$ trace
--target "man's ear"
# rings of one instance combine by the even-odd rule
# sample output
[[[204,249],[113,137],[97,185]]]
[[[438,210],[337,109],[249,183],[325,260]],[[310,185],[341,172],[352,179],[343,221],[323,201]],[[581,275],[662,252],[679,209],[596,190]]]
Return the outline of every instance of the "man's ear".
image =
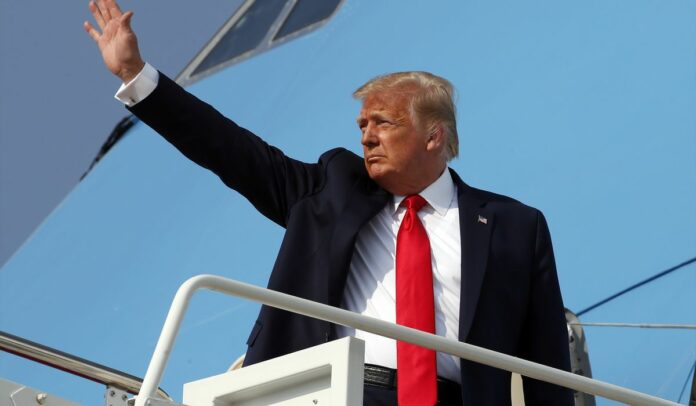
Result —
[[[428,134],[427,139],[426,147],[428,151],[436,151],[443,150],[446,144],[445,135],[442,125],[438,123],[433,126]]]

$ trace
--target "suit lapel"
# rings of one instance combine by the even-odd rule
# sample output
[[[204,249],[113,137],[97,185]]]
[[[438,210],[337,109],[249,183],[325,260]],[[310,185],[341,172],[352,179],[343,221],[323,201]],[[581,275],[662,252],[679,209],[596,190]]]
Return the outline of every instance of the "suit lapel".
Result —
[[[455,172],[451,171],[454,180],[458,190],[459,215],[461,243],[461,283],[459,329],[459,341],[466,341],[473,321],[486,269],[489,252],[491,235],[494,224],[494,214],[486,208],[486,201],[475,196],[473,190],[461,180]]]
[[[331,241],[330,247],[331,251],[329,256],[333,263],[329,264],[330,270],[328,283],[329,291],[329,303],[336,306],[340,305],[346,278],[348,272],[357,234],[362,226],[383,209],[391,197],[389,193],[379,187],[366,177],[356,183],[338,217]]]

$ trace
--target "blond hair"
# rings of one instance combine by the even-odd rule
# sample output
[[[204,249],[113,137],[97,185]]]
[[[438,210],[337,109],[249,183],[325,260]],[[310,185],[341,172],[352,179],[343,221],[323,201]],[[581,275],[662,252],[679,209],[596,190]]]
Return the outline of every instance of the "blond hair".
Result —
[[[434,132],[440,125],[445,134],[446,140],[445,156],[448,161],[456,157],[459,151],[459,145],[456,124],[456,109],[454,101],[454,88],[448,80],[430,73],[421,71],[411,71],[407,72],[396,72],[375,77],[360,87],[353,93],[353,97],[363,102],[370,94],[412,87],[415,85],[416,89],[411,97],[410,104],[410,111],[412,119],[425,127],[428,132]]]

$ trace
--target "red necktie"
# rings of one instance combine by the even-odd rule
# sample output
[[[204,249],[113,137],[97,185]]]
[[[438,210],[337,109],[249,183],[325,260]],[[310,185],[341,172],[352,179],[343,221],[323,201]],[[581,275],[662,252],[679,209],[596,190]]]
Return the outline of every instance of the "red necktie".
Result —
[[[431,251],[428,236],[416,213],[427,203],[420,195],[410,195],[402,203],[407,209],[397,235],[396,254],[396,323],[402,325],[431,333],[435,333],[434,301],[431,262]],[[399,406],[412,405],[416,406],[433,405],[437,402],[436,361],[435,351],[418,346],[397,341],[397,389]]]

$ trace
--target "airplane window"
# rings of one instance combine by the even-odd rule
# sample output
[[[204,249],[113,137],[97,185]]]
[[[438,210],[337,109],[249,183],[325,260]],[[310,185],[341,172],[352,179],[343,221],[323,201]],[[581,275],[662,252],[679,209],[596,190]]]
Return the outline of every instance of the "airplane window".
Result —
[[[260,0],[253,3],[245,13],[223,36],[220,40],[196,68],[192,74],[194,75],[207,70],[215,66],[231,60],[243,54],[256,48],[264,38],[286,4],[286,0]]]
[[[185,86],[230,65],[251,57],[318,28],[332,16],[344,0],[243,0],[240,8],[235,13],[176,78],[177,83]]]
[[[274,41],[280,39],[331,16],[338,6],[341,0],[298,0],[288,17],[276,35]]]

